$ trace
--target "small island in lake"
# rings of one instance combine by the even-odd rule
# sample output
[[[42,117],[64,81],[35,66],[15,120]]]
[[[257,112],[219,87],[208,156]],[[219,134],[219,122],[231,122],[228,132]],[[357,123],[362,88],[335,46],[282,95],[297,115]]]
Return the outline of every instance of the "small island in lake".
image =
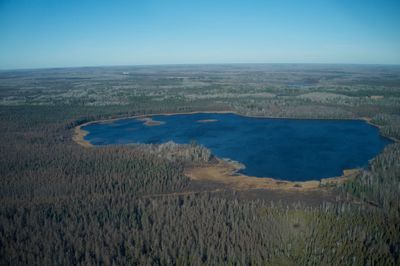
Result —
[[[216,119],[203,119],[199,120],[196,122],[201,123],[211,123],[218,122],[218,120]]]
[[[115,120],[111,123],[92,123],[81,128],[88,132],[84,139],[94,145],[125,144],[139,143],[148,144],[160,144],[172,141],[179,144],[188,144],[194,141],[211,150],[213,154],[219,158],[227,158],[242,163],[246,167],[235,171],[239,174],[254,177],[265,177],[288,181],[300,181],[321,180],[326,178],[342,176],[344,170],[367,167],[369,160],[376,156],[391,141],[379,135],[378,129],[362,120],[282,119],[260,118],[243,116],[232,113],[195,113],[191,114],[154,115],[150,117]],[[199,124],[199,121],[218,121],[218,123],[204,122]],[[162,123],[164,127],[151,127]]]
[[[166,123],[162,121],[158,121],[154,120],[150,117],[145,117],[143,118],[138,118],[137,120],[145,122],[143,124],[147,126],[158,126]]]

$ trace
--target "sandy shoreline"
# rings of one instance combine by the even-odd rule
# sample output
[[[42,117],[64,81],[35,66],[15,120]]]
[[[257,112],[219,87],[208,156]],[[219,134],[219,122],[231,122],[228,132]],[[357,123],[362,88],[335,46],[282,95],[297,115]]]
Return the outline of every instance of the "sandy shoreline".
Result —
[[[314,190],[337,185],[345,182],[350,179],[355,178],[362,169],[355,169],[343,170],[343,175],[337,177],[325,178],[320,180],[294,181],[281,180],[267,177],[257,177],[244,175],[236,172],[241,169],[235,165],[235,163],[225,161],[221,159],[217,159],[218,162],[214,164],[210,164],[186,168],[184,172],[191,180],[222,183],[223,184],[238,190],[249,189],[274,189],[298,191]]]
[[[93,147],[95,146],[83,138],[90,133],[81,128],[92,124],[101,123],[106,124],[111,123],[118,120],[129,119],[138,119],[139,121],[143,121],[145,125],[150,126],[160,125],[163,122],[159,121],[155,121],[150,117],[158,115],[169,116],[182,114],[186,114],[209,113],[218,113],[222,114],[229,113],[236,113],[232,111],[192,111],[194,112],[174,113],[162,113],[137,115],[133,116],[116,118],[107,119],[103,119],[92,121],[87,122],[79,125],[74,128],[73,141],[85,148],[89,147]]]
[[[236,111],[226,110],[224,111],[203,111],[181,112],[157,113],[146,114],[138,115],[123,117],[115,118],[103,119],[92,121],[87,122],[78,126],[82,126],[81,127],[97,123],[111,123],[114,121],[128,119],[139,119],[148,118],[154,116],[168,116],[179,115],[202,114],[210,114],[214,113],[219,114],[233,114],[244,117],[256,118],[265,119],[272,119],[295,120],[347,120],[364,121],[373,126],[380,128],[378,125],[371,123],[372,119],[368,117],[350,118],[303,118],[283,117],[263,116],[251,115],[247,115],[239,113]],[[209,120],[214,120],[213,118]]]
[[[380,131],[381,128],[382,127],[373,123],[372,122],[372,118],[366,117],[361,117],[360,120],[362,120],[366,122],[368,124],[379,129],[379,135],[385,138],[392,140],[394,142],[399,142],[399,140],[393,137],[390,137],[382,135]]]
[[[214,182],[222,183],[236,189],[278,189],[298,191],[313,190],[336,185],[346,182],[348,180],[356,177],[361,169],[344,169],[342,176],[321,179],[320,181],[316,180],[302,181],[298,182],[282,180],[278,180],[273,178],[263,177],[264,178],[248,176],[236,173],[240,168],[234,162],[230,162],[217,158],[218,163],[210,163],[205,165],[192,167],[187,167],[183,172],[192,180]],[[240,114],[234,111],[192,111],[194,112],[176,113],[147,114],[121,118],[107,119],[88,122],[75,127],[73,139],[76,143],[86,148],[95,147],[83,138],[89,133],[81,128],[87,125],[97,123],[110,123],[113,121],[124,119],[137,119],[149,123],[147,126],[154,126],[159,125],[158,121],[152,120],[151,116],[162,115],[167,116],[183,114],[213,113],[226,114],[234,114],[245,117],[276,119],[307,120],[362,120],[375,127],[380,128],[378,125],[372,123],[370,118],[366,117],[346,119],[338,119],[334,118],[330,119],[312,118],[281,118],[273,117],[251,116]],[[398,141],[397,139],[389,138],[395,142]]]
[[[85,125],[85,123],[74,128],[74,132],[73,139],[75,142],[83,147],[87,148],[92,147],[94,147],[95,146],[88,141],[84,139],[87,134],[88,136],[89,132],[87,131],[82,129],[81,127]]]

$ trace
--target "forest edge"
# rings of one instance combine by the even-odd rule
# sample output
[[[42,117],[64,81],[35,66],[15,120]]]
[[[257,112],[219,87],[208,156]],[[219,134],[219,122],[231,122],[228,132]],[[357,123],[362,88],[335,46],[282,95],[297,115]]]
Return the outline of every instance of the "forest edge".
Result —
[[[226,185],[236,190],[265,189],[272,189],[296,191],[305,191],[327,189],[344,183],[349,180],[356,178],[362,170],[358,168],[352,169],[344,169],[342,175],[334,177],[324,178],[320,180],[294,181],[281,180],[268,177],[260,177],[248,176],[237,172],[242,168],[237,162],[217,158],[213,162],[197,165],[186,166],[184,170],[184,174],[194,181],[207,182],[214,182]],[[94,123],[110,123],[117,120],[126,119],[137,119],[145,122],[145,125],[152,126],[152,124],[146,124],[146,122],[153,121],[150,117],[158,115],[164,115],[166,116],[184,114],[212,113],[227,114],[229,113],[246,117],[277,119],[292,119],[301,120],[303,119],[318,120],[314,118],[269,117],[263,116],[254,116],[241,114],[234,111],[196,111],[192,112],[178,112],[168,113],[146,114],[120,118],[106,119],[87,122],[77,126],[74,129],[73,141],[85,148],[91,148],[96,147],[84,138],[89,132],[81,128]],[[372,119],[368,117],[359,117],[361,118],[339,119],[323,119],[326,120],[361,120],[379,129],[381,128],[372,122]],[[397,143],[398,140],[394,138],[388,138]]]

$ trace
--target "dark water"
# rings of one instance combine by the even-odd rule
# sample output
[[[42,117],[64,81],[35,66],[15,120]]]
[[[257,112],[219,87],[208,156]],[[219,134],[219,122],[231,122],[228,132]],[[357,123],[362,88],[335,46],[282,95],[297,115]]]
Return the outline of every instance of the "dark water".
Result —
[[[221,158],[229,158],[247,165],[241,172],[247,175],[262,177],[272,177],[280,179],[298,181],[317,179],[341,175],[344,169],[368,166],[368,161],[378,154],[391,141],[378,135],[378,129],[362,121],[356,120],[308,120],[274,119],[244,117],[233,114],[214,114],[190,114],[166,116],[160,115],[152,116],[153,120],[166,122],[165,124],[150,127],[135,119],[128,119],[118,120],[108,124],[100,123],[92,124],[82,128],[90,133],[84,138],[95,145],[138,143],[163,143],[171,140],[177,143],[189,143],[194,140],[212,150],[213,154]],[[215,119],[219,121],[211,123],[199,123],[198,120]]]

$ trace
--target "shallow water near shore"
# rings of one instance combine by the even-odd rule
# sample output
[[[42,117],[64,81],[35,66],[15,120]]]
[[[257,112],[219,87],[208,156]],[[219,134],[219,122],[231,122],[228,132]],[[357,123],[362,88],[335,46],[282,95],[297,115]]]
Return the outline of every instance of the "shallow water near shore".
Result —
[[[344,169],[366,167],[369,160],[376,156],[391,141],[379,135],[378,128],[360,120],[338,120],[276,119],[247,117],[229,113],[198,113],[194,114],[160,115],[151,116],[152,120],[162,122],[149,125],[136,118],[115,120],[108,123],[92,123],[81,128],[89,133],[84,138],[94,145],[124,144],[137,143],[158,144],[170,141],[187,144],[193,141],[203,145],[211,150],[213,154],[221,158],[227,158],[240,162],[247,167],[239,172],[250,176],[267,177],[292,181],[318,180],[328,177],[341,176]]]

